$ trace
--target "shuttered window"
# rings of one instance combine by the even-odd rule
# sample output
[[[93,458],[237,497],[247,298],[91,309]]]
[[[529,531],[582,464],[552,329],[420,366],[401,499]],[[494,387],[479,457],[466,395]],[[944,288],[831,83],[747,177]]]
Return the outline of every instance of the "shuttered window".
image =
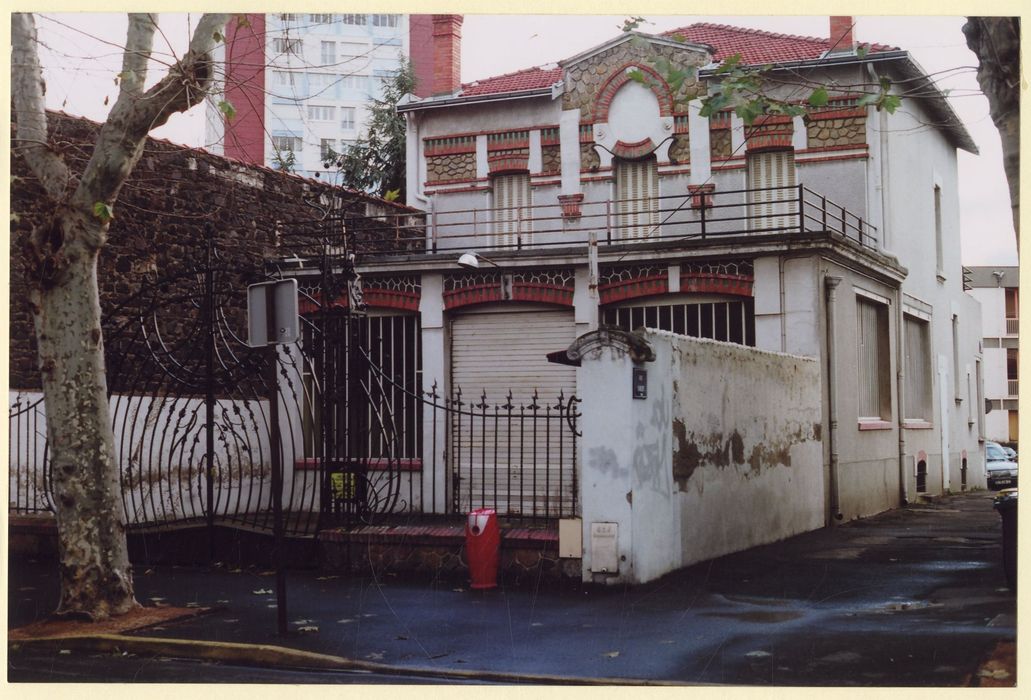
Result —
[[[889,349],[888,330],[888,306],[857,296],[858,388],[858,411],[860,420],[888,420],[891,414]]]
[[[632,240],[648,237],[653,238],[658,236],[659,215],[657,198],[659,191],[657,164],[653,157],[638,161],[616,161],[615,170],[617,192],[616,199],[616,238]]]
[[[749,153],[747,160],[747,180],[750,226],[754,231],[767,233],[790,229],[797,230],[799,225],[797,216],[798,210],[794,153],[790,150]]]
[[[929,324],[924,320],[906,315],[904,319],[905,369],[905,419],[930,421],[932,416],[931,359],[929,340]]]
[[[500,175],[493,178],[493,211],[496,242],[499,247],[516,247],[529,244],[531,240],[529,223],[531,199],[529,175],[524,173],[518,174]]]

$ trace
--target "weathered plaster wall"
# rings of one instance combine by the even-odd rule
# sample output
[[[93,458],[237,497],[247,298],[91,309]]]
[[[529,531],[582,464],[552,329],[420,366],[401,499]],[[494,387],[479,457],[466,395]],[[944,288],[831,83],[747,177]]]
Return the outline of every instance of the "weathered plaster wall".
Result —
[[[741,346],[656,332],[648,335],[650,342],[671,344],[673,455],[672,470],[681,524],[681,565],[686,565],[821,527],[823,523],[824,488],[819,362],[813,359],[761,351]]]

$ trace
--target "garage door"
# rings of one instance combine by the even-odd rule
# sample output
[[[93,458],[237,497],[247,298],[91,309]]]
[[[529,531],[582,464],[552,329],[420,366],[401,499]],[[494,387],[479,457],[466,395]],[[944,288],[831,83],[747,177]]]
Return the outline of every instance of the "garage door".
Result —
[[[572,311],[529,311],[523,312],[462,314],[451,322],[451,370],[453,399],[461,389],[461,405],[451,420],[450,460],[455,491],[453,501],[461,513],[477,507],[494,507],[500,513],[548,517],[571,515],[575,502],[576,475],[575,442],[566,417],[566,402],[575,392],[576,368],[547,362],[546,354],[566,348],[575,338],[575,325]]]

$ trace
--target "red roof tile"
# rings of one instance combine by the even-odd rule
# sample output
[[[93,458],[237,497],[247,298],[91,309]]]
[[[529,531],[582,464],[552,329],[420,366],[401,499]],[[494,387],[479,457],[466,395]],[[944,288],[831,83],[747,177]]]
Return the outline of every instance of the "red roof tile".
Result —
[[[546,88],[561,80],[563,72],[561,68],[547,68],[536,67],[476,81],[462,85],[461,96],[469,96],[518,92],[528,90]]]
[[[679,35],[687,41],[711,45],[715,50],[714,60],[720,61],[735,54],[741,54],[742,63],[751,65],[819,59],[831,46],[831,41],[826,38],[804,37],[711,23],[698,23],[665,32],[663,36],[671,37]],[[896,50],[895,47],[879,44],[870,44],[869,52]]]

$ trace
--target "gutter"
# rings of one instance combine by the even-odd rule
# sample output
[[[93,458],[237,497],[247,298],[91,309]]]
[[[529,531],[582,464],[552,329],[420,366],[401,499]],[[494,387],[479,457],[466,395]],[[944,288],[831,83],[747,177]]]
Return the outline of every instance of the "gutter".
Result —
[[[552,97],[552,86],[508,93],[496,93],[463,97],[430,98],[426,100],[416,101],[407,101],[403,99],[396,107],[398,113],[410,112],[419,110],[443,108],[460,105],[484,104],[540,97]]]
[[[835,330],[836,289],[843,279],[838,276],[825,276],[824,281],[827,298],[827,308],[826,313],[827,333],[828,401],[829,431],[828,436],[830,457],[829,472],[829,488],[830,512],[834,521],[840,521],[843,517],[840,506],[840,499],[837,408],[836,403],[837,390],[835,372]]]

